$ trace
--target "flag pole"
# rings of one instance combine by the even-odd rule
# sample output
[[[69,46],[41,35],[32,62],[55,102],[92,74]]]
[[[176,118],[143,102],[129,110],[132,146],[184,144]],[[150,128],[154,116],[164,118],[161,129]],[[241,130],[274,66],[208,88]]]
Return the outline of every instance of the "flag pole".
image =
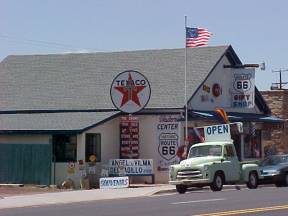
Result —
[[[184,78],[185,98],[184,105],[185,103],[185,135],[184,139],[185,145],[188,139],[188,116],[187,99],[187,52],[186,37],[187,39],[186,33],[187,29],[186,31],[187,25],[187,16],[185,16],[185,44],[184,42],[185,46],[185,73]]]

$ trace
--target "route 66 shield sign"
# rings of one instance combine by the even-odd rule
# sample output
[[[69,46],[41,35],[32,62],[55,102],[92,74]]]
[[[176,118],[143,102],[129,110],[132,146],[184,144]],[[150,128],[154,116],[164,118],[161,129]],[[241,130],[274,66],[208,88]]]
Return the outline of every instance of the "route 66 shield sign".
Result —
[[[159,140],[158,151],[161,157],[168,161],[172,159],[176,156],[176,151],[178,147],[178,135],[175,133],[161,133],[159,136]]]

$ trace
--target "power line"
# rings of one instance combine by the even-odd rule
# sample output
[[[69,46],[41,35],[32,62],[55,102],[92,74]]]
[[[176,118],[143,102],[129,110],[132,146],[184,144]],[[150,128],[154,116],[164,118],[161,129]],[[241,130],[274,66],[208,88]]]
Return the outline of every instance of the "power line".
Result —
[[[36,40],[32,39],[15,37],[0,33],[0,38],[3,38],[14,42],[36,46],[40,46],[45,47],[57,49],[65,49],[76,50],[76,52],[83,50],[87,50],[87,52],[97,52],[110,51],[108,50],[91,48],[88,49],[86,48],[81,48],[71,45],[61,43],[57,42],[46,41],[42,40]]]
[[[48,47],[51,46],[58,48],[64,48],[75,49],[76,47],[71,45],[59,43],[57,42],[52,42],[40,40],[29,39],[27,38],[22,38],[11,36],[5,35],[0,33],[0,38],[2,38],[14,41],[21,43],[26,43],[34,45],[39,45]]]

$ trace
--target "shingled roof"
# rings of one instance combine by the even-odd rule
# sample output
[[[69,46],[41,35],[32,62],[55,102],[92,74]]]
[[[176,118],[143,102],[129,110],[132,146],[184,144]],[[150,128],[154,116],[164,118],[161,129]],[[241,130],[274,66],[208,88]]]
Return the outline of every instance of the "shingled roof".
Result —
[[[71,112],[55,113],[41,113],[5,114],[0,114],[0,133],[13,133],[17,131],[17,133],[28,133],[26,132],[41,133],[55,134],[64,133],[80,133],[84,130],[88,129],[112,118],[120,112],[115,111],[113,112],[77,112],[69,113]]]
[[[57,133],[66,132],[79,133],[114,117],[119,113],[112,104],[110,96],[110,87],[113,80],[119,73],[128,70],[135,70],[141,72],[149,80],[151,88],[151,98],[146,108],[167,110],[177,108],[183,108],[185,104],[184,99],[184,83],[185,49],[165,49],[163,50],[125,51],[126,52],[71,54],[7,56],[0,64],[0,133]],[[187,90],[189,98],[213,69],[225,54],[232,64],[241,64],[241,63],[231,46],[217,46],[215,47],[206,47],[187,49]]]
[[[110,96],[110,88],[112,81],[118,73],[128,70],[135,70],[140,72],[146,76],[150,83],[152,95],[146,108],[176,108],[184,106],[184,77],[185,49],[166,49],[162,50],[128,51],[122,52],[102,53],[37,55],[9,56],[0,63],[0,111],[39,110],[76,110],[99,109],[114,109]],[[188,58],[187,76],[188,96],[193,94],[193,93],[220,59],[227,51],[233,49],[229,46],[217,46],[215,47],[206,47],[189,49],[187,54]]]

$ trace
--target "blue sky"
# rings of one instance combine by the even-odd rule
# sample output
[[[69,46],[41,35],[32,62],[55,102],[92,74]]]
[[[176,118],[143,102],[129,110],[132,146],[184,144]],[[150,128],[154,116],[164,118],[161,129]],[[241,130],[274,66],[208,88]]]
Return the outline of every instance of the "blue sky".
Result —
[[[269,90],[272,82],[279,82],[279,73],[272,73],[272,70],[288,69],[288,30],[286,22],[288,21],[288,1],[284,0],[273,1],[269,0],[241,0],[236,1],[228,0],[208,0],[204,1],[194,0],[84,0],[49,0],[44,1],[34,0],[0,0],[0,61],[9,55],[62,53],[71,52],[86,52],[136,50],[150,49],[183,48],[185,36],[184,27],[184,16],[188,16],[188,26],[195,27],[204,27],[214,34],[209,43],[210,46],[231,44],[243,63],[260,63],[265,60],[267,70],[256,69],[256,86],[261,90]],[[282,75],[284,81],[288,81],[288,71]]]

